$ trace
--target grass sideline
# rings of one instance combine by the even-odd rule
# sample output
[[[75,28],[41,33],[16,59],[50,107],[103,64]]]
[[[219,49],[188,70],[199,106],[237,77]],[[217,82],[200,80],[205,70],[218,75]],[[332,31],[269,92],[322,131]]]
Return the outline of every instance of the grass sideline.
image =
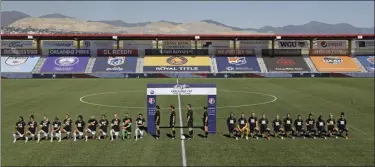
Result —
[[[185,141],[187,166],[239,166],[280,165],[284,166],[295,165],[303,165],[316,166],[324,165],[341,166],[370,166],[374,164],[374,79],[327,79],[268,79],[180,79],[180,83],[216,83],[218,88],[218,106],[240,105],[270,101],[273,97],[252,94],[223,92],[219,90],[228,90],[256,92],[275,95],[279,99],[273,103],[237,108],[224,108],[218,109],[217,122],[218,133],[205,140],[200,139],[196,134],[203,134],[202,129],[196,129],[194,133],[196,137],[190,141]],[[180,140],[171,140],[165,135],[170,133],[170,129],[161,129],[162,139],[157,141],[148,135],[141,141],[134,142],[129,140],[112,142],[106,141],[72,142],[64,141],[60,143],[55,142],[43,141],[39,144],[34,141],[29,141],[26,145],[22,140],[13,145],[11,135],[18,117],[22,115],[26,118],[33,113],[39,123],[45,113],[51,120],[57,115],[61,120],[68,111],[74,117],[82,113],[86,122],[92,114],[98,119],[101,114],[105,113],[110,121],[114,113],[118,113],[121,119],[127,111],[134,119],[138,113],[146,114],[146,109],[131,109],[103,107],[85,104],[78,100],[82,96],[95,93],[124,91],[129,90],[145,90],[142,92],[106,94],[84,98],[87,102],[119,106],[146,106],[145,88],[147,83],[176,83],[176,79],[92,79],[20,80],[2,79],[2,122],[1,126],[2,144],[2,166],[131,166],[149,165],[160,166],[182,166]],[[228,132],[224,122],[230,112],[234,112],[237,118],[243,111],[248,116],[253,111],[259,116],[264,111],[270,121],[279,113],[283,118],[288,111],[292,114],[293,120],[300,113],[305,121],[307,113],[311,112],[316,116],[322,114],[326,120],[329,113],[333,113],[337,119],[340,112],[345,112],[350,132],[349,140],[341,139],[316,140],[290,139],[283,140],[272,138],[271,141],[250,139],[236,141],[222,136]],[[195,108],[205,105],[206,96],[181,96],[182,107],[189,103]],[[177,96],[160,96],[157,100],[158,104],[165,108],[172,103],[177,106]],[[202,109],[196,109],[194,116],[195,125],[201,125]],[[162,110],[162,125],[167,126],[169,121],[168,110]],[[187,111],[183,109],[183,120]],[[178,129],[176,135],[181,135]]]

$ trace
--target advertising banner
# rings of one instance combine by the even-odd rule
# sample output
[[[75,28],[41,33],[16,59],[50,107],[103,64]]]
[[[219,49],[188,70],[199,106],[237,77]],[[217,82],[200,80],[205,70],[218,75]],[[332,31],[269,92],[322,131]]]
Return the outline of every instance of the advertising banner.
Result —
[[[33,40],[1,40],[1,48],[4,49],[36,49],[37,47],[37,41]]]
[[[98,56],[102,56],[106,57],[110,56],[114,57],[113,56],[117,57],[115,56],[138,56],[138,50],[136,49],[99,49],[101,50],[97,50],[97,54]]]
[[[38,56],[30,56],[26,57],[1,57],[1,72],[5,73],[9,72],[14,73],[25,73],[32,72],[32,71],[39,60],[41,58]]]
[[[260,68],[256,57],[254,56],[250,57],[216,57],[216,61],[218,70],[220,72],[229,71],[240,71],[244,72],[253,71],[260,71]]]
[[[211,48],[214,49],[234,49],[234,42],[231,40],[199,40],[198,43],[198,48],[202,48],[207,49]]]
[[[195,41],[193,40],[159,40],[159,49],[195,49]]]
[[[262,49],[262,56],[265,57],[282,56],[298,56],[302,57],[302,53],[301,49]]]
[[[93,72],[136,72],[137,61],[137,57],[99,57],[97,58],[96,58],[92,71]]]
[[[74,56],[66,57],[60,57],[50,56],[52,57],[47,57],[47,58],[41,69],[41,73],[84,73],[86,69],[86,65],[88,64],[89,58],[90,57],[72,57]]]
[[[122,40],[118,43],[120,44],[119,48],[122,49],[156,49],[156,41],[150,40]]]
[[[356,40],[355,43],[356,48],[374,48],[375,46],[375,41],[373,40]]]
[[[237,49],[268,49],[270,45],[271,40],[239,40],[241,41],[237,41],[236,46]]]
[[[1,49],[1,55],[5,55],[14,57],[26,55],[38,55],[38,50],[36,49]]]
[[[144,66],[143,68],[144,72],[158,72],[162,71],[175,72],[206,72],[211,71],[211,67],[210,58],[207,56],[187,57],[189,56],[173,56],[165,57],[167,56],[161,57],[150,57],[150,56],[144,58]]]
[[[207,100],[207,104],[208,122],[208,132],[209,134],[213,134],[216,133],[216,110],[217,98],[216,94],[214,95],[208,95]],[[205,88],[208,89],[210,88]]]
[[[43,55],[48,55],[48,50],[51,49],[76,49],[77,47],[77,41],[73,40],[41,40],[40,42]]]
[[[311,49],[310,51],[310,55],[318,55],[323,56],[321,55],[334,56],[346,56],[350,54],[349,50],[347,49]]]
[[[360,69],[350,56],[310,56],[310,58],[318,71],[321,72],[360,72]]]
[[[208,49],[146,49],[145,51],[145,55],[208,55]]]
[[[97,49],[117,49],[117,41],[113,40],[81,40],[80,43],[80,48],[83,49],[90,49],[92,56],[96,56],[97,54]]]
[[[374,72],[374,56],[362,55],[364,56],[360,55],[355,56],[357,57],[357,58],[366,69],[369,72]]]
[[[316,49],[348,49],[348,40],[317,40],[313,42],[313,48]]]
[[[255,52],[254,49],[217,49],[215,55],[218,56],[255,56]]]
[[[310,48],[309,43],[309,41],[307,40],[278,40],[276,41],[275,42],[275,48],[284,49],[308,49]]]
[[[264,62],[268,70],[268,71],[272,72],[273,71],[278,72],[285,71],[283,72],[304,71],[310,71],[309,67],[307,65],[302,56],[278,56],[276,57],[263,57]]]

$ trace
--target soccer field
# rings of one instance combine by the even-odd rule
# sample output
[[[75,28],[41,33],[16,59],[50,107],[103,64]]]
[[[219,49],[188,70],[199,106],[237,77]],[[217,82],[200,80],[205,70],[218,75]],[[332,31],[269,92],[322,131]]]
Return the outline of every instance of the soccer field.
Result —
[[[374,79],[331,79],[327,78],[319,79],[180,79],[179,83],[216,83],[218,89],[217,134],[209,136],[206,141],[197,136],[204,133],[199,127],[194,130],[194,138],[188,141],[172,140],[167,137],[170,132],[169,128],[161,128],[161,140],[156,140],[147,134],[143,140],[119,140],[112,142],[108,140],[90,140],[86,143],[82,140],[75,142],[64,140],[60,143],[44,141],[38,144],[34,141],[29,141],[26,145],[23,140],[13,144],[12,134],[14,130],[14,126],[19,116],[23,116],[27,122],[29,114],[35,114],[38,125],[45,113],[52,121],[56,115],[62,120],[66,113],[70,113],[75,120],[77,115],[82,114],[86,122],[92,114],[99,120],[101,114],[106,114],[110,121],[117,112],[122,119],[127,111],[134,120],[139,113],[146,115],[146,83],[176,83],[176,79],[89,79],[23,80],[2,80],[2,105],[1,122],[2,166],[71,166],[75,165],[84,166],[131,166],[143,165],[166,166],[181,166],[184,159],[188,166],[214,166],[305,165],[365,166],[374,165]],[[293,120],[300,113],[305,120],[309,112],[314,114],[315,120],[321,113],[327,119],[329,113],[333,113],[337,120],[340,112],[344,112],[348,121],[349,139],[296,139],[283,139],[273,138],[269,141],[264,139],[241,139],[237,141],[223,136],[227,133],[226,120],[230,112],[234,112],[237,119],[242,112],[248,117],[251,112],[255,112],[258,119],[263,111],[271,122],[278,113],[283,118],[287,112],[291,113]],[[194,125],[202,125],[202,106],[206,105],[207,96],[181,96],[182,116],[185,125],[186,114],[185,105],[191,103],[194,109]],[[162,108],[166,108],[171,104],[179,106],[177,96],[159,96],[157,102]],[[161,112],[161,126],[169,126],[169,111],[165,109]],[[177,115],[177,125],[181,121]],[[181,129],[176,129],[178,137]],[[183,129],[186,134],[188,129]]]

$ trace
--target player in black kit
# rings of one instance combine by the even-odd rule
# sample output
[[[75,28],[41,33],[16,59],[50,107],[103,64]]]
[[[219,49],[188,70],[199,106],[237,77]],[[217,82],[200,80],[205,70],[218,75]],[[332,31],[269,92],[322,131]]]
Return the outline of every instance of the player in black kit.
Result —
[[[343,111],[340,115],[340,119],[338,119],[337,123],[339,135],[346,138],[347,140],[348,138],[348,130],[346,126],[347,122],[345,118],[344,119],[344,114]]]
[[[74,132],[73,134],[74,140],[72,141],[76,141],[77,137],[77,135],[78,133],[79,139],[82,139],[83,135],[84,135],[85,123],[82,116],[80,115],[79,114],[78,118],[75,123],[76,127]]]
[[[291,117],[290,118],[290,113],[287,113],[286,119],[285,117],[283,121],[284,125],[283,124],[284,128],[284,135],[285,137],[289,137],[289,134],[292,133],[292,125],[293,125],[292,123],[293,121]],[[292,138],[294,138],[293,136]]]
[[[66,114],[66,118],[64,119],[61,131],[61,133],[66,133],[66,137],[68,140],[72,137],[70,136],[72,129],[72,121],[70,117],[70,114]]]
[[[27,142],[30,137],[31,137],[34,141],[37,130],[37,122],[35,120],[34,115],[31,115],[30,118],[30,120],[27,125],[28,125],[28,131],[26,133],[25,138],[25,142]]]
[[[46,116],[44,116],[43,121],[42,120],[40,124],[41,130],[40,129],[37,135],[38,140],[36,141],[39,143],[41,138],[41,134],[43,134],[43,135],[47,141],[48,139],[48,135],[51,129],[50,128],[50,122]]]
[[[88,121],[88,127],[85,131],[85,140],[87,143],[89,134],[91,134],[93,140],[94,138],[95,140],[96,134],[96,130],[98,123],[99,122],[95,119],[94,115],[93,117],[92,115]]]
[[[294,122],[294,124],[295,130],[293,135],[298,137],[303,136],[304,139],[305,137],[305,132],[303,128],[303,123],[302,116],[300,115],[298,115],[298,117]]]
[[[236,135],[235,138],[237,141],[238,139],[238,138],[236,134],[233,133],[236,133],[236,121],[237,123],[235,116],[234,118],[234,113],[230,113],[230,115],[227,119],[227,125],[230,139],[231,138],[235,137],[233,136]]]
[[[323,121],[323,117],[321,114],[318,118],[318,119],[316,123],[317,132],[317,136],[322,137],[325,139],[327,139],[326,136],[326,132],[325,128],[326,124],[324,120]]]
[[[189,104],[186,106],[187,110],[187,123],[186,123],[188,128],[189,134],[188,140],[191,140],[193,137],[193,111],[191,107],[192,107],[191,104]]]
[[[14,143],[18,140],[16,139],[23,138],[24,136],[26,123],[24,121],[23,117],[21,116],[20,115],[19,120],[20,121],[16,122],[15,129],[15,133],[13,135],[14,140],[13,143]]]
[[[246,140],[248,140],[249,127],[248,124],[247,119],[245,117],[244,113],[242,113],[240,118],[238,119],[238,123],[237,127],[240,134],[240,136],[242,139],[245,135]]]
[[[155,138],[158,140],[160,137],[160,106],[158,105],[156,105],[155,120],[156,130],[156,134]]]
[[[117,141],[120,131],[120,126],[121,120],[119,119],[117,114],[114,114],[114,117],[111,122],[111,124],[110,137],[112,142],[114,138],[113,137],[114,135]]]
[[[207,139],[208,135],[208,113],[207,109],[208,109],[207,107],[203,107],[204,111],[203,114],[203,118],[202,122],[203,120],[204,132],[205,132],[204,139]]]
[[[258,135],[257,134],[259,130],[258,124],[258,120],[256,116],[255,117],[255,113],[251,113],[251,116],[250,116],[248,121],[250,129],[250,135],[253,139],[254,136],[257,140],[258,139]]]
[[[52,130],[50,136],[51,140],[50,138],[50,142],[53,142],[54,137],[58,138],[59,139],[58,142],[61,142],[61,123],[58,118],[59,117],[55,117],[55,121],[52,124]]]
[[[108,130],[109,121],[107,120],[105,115],[103,113],[101,120],[99,122],[99,127],[98,140],[102,139],[100,138],[103,137],[103,139],[106,135]]]
[[[170,105],[170,125],[172,132],[172,139],[175,139],[176,132],[175,130],[176,116],[175,107],[174,105]]]
[[[262,117],[263,118],[259,119],[260,132],[263,138],[267,138],[265,139],[270,140],[269,133],[270,135],[270,129],[268,128],[268,124],[269,122],[264,113],[263,112]]]
[[[123,135],[122,133],[123,140],[126,139],[131,139],[132,127],[132,118],[128,116],[130,115],[127,113],[126,113],[124,118],[123,119],[123,127],[122,125],[123,131],[122,130]]]
[[[310,112],[308,118],[306,121],[306,136],[311,138],[311,137],[315,139],[316,138],[315,135],[316,132],[315,127],[315,120],[314,120],[312,115]]]
[[[280,135],[278,134],[283,134],[282,122],[279,118],[279,115],[277,115],[275,119],[274,121],[273,119],[272,126],[273,124],[274,137],[278,137]],[[281,139],[283,139],[283,136],[280,136]]]
[[[336,133],[337,133],[337,128],[335,128],[336,122],[332,114],[329,114],[329,118],[326,122],[327,124],[328,136],[331,137],[335,136],[336,139],[338,139],[338,137]]]
[[[136,120],[136,125],[135,136],[136,140],[135,138],[136,142],[138,139],[138,135],[140,135],[140,139],[143,139],[143,136],[145,128],[145,123],[146,123],[145,119],[144,119],[142,114],[139,114],[137,119]]]

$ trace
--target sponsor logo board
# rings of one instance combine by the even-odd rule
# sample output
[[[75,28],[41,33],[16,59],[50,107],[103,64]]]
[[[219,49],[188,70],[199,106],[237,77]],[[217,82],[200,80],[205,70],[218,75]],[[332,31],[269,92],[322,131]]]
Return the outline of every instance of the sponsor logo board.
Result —
[[[38,56],[29,56],[27,57],[1,57],[1,72],[21,72],[23,73],[28,72],[32,72],[32,71],[39,60],[41,58]]]
[[[137,61],[137,57],[100,57],[96,58],[92,71],[93,72],[134,72],[136,71]]]
[[[157,48],[168,49],[195,49],[195,41],[189,40],[164,40],[162,41],[158,41],[159,43],[159,47]]]
[[[350,56],[310,56],[310,58],[318,71],[321,72],[358,72],[361,70],[360,69]]]
[[[101,50],[97,50],[97,55],[100,56],[138,56],[138,50],[136,49],[99,49]]]
[[[210,62],[210,60],[208,56],[199,56],[195,57],[185,56],[176,56],[150,57],[150,56],[144,58],[144,72],[151,71],[193,71],[191,72],[198,71],[196,72],[203,71],[211,71]]]
[[[156,41],[150,40],[121,40],[119,43],[120,46],[118,47],[121,49],[152,49],[156,48]]]
[[[310,55],[328,55],[326,56],[334,55],[341,56],[339,55],[344,56],[349,55],[349,50],[347,49],[313,49],[310,51]]]
[[[268,40],[241,40],[236,42],[236,48],[239,49],[268,49],[270,44],[270,41]]]
[[[259,65],[256,57],[254,56],[250,57],[216,57],[216,61],[218,70],[219,72],[228,71],[260,71]]]
[[[117,49],[117,41],[111,40],[84,40],[80,41],[80,48],[83,49],[90,49],[93,56],[96,56],[97,54],[97,49]]]
[[[316,49],[348,49],[348,41],[346,40],[317,40],[313,42],[313,48]]]
[[[355,41],[356,47],[359,48],[374,48],[375,46],[375,41],[373,40],[357,40],[359,41]]]
[[[357,55],[356,57],[367,70],[367,71],[372,72],[374,72],[374,58],[373,54],[372,56],[365,55],[367,56]]]
[[[37,42],[34,40],[1,40],[1,48],[4,49],[35,49],[37,48]]]
[[[50,48],[51,49],[76,49],[77,47],[77,42],[73,40],[63,40],[65,41],[59,40],[41,40],[41,47],[43,55],[47,55]]]
[[[276,48],[283,49],[308,49],[310,48],[309,43],[309,41],[305,40],[278,40],[276,43]]]
[[[216,52],[215,56],[254,56],[255,54],[255,53],[254,49],[234,49],[236,50],[232,49],[217,49]]]
[[[276,71],[310,71],[309,67],[307,65],[302,56],[293,56],[289,57],[285,56],[280,57],[279,56],[275,57],[263,57],[264,62],[269,72]]]
[[[68,57],[63,57],[49,56],[51,57],[47,57],[47,58],[41,69],[41,73],[45,72],[48,73],[53,73],[51,72],[58,73],[81,73],[85,72],[86,66],[89,60],[89,57],[76,57],[72,56]]]
[[[204,48],[208,49],[206,48],[221,49],[227,49],[234,48],[234,44],[232,40],[199,40],[198,43],[198,48]]]
[[[1,53],[2,55],[13,56],[28,55],[38,55],[38,50],[36,49],[18,49],[12,48],[14,49],[1,49]]]
[[[209,53],[208,49],[146,49],[145,52],[146,55],[209,55]]]

